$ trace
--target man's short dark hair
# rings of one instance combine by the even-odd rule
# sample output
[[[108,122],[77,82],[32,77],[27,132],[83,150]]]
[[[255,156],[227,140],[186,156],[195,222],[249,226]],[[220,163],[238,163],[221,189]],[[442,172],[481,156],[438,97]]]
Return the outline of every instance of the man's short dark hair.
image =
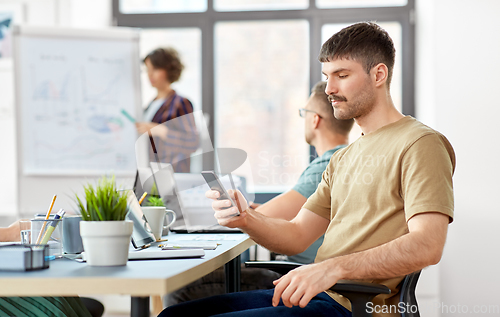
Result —
[[[167,73],[167,80],[171,83],[178,81],[184,68],[184,66],[181,61],[178,53],[175,49],[171,48],[158,48],[149,53],[143,60],[144,63],[148,58],[155,69],[164,69]]]
[[[324,81],[320,81],[312,88],[311,92],[316,102],[314,105],[315,109],[310,109],[318,112],[318,113],[323,119],[327,124],[330,129],[344,136],[348,136],[351,130],[354,123],[354,119],[340,120],[335,118],[333,108],[331,104],[328,100],[328,96],[325,92],[327,83]]]
[[[362,64],[367,74],[375,66],[380,63],[384,63],[388,67],[387,87],[390,86],[393,70],[395,58],[395,50],[393,42],[388,33],[377,24],[370,22],[362,22],[354,24],[343,29],[335,34],[323,44],[318,57],[319,61],[323,63],[332,61],[336,59],[352,59]]]

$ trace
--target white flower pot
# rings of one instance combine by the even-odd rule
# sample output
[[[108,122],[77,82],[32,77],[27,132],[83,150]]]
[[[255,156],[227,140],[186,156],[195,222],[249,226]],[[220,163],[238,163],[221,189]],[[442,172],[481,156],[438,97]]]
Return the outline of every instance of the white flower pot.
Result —
[[[84,248],[86,261],[90,266],[117,266],[126,265],[128,258],[128,254],[131,236],[133,229],[133,222],[129,220],[124,221],[82,221],[80,224],[80,231]]]

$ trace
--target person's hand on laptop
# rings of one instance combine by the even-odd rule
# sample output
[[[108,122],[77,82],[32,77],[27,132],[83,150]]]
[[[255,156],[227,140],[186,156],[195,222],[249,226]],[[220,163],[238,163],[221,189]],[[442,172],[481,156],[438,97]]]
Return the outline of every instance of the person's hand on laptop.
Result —
[[[236,190],[229,190],[227,191],[233,201],[235,202],[236,206],[230,207],[232,204],[230,200],[217,200],[220,196],[219,192],[214,190],[210,190],[205,193],[206,197],[213,200],[212,207],[215,212],[214,216],[218,221],[219,224],[225,226],[233,228],[241,228],[245,227],[246,223],[247,210],[249,207],[248,203],[240,191]],[[238,212],[239,209],[240,215],[236,216],[231,216]]]

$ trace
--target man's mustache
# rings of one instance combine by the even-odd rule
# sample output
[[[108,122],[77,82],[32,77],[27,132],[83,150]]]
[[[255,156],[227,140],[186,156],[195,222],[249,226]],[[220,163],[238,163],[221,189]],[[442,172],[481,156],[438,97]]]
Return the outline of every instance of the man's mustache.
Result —
[[[328,100],[330,103],[334,101],[341,101],[345,102],[348,100],[345,97],[336,95],[328,95]]]

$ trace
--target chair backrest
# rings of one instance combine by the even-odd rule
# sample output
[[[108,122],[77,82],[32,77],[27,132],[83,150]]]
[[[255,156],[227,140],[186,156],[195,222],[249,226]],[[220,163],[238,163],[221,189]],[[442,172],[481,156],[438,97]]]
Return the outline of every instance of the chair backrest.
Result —
[[[402,282],[400,294],[400,303],[404,303],[404,310],[402,310],[402,317],[420,317],[417,300],[416,301],[415,291],[416,287],[421,271],[417,271],[406,276]]]

